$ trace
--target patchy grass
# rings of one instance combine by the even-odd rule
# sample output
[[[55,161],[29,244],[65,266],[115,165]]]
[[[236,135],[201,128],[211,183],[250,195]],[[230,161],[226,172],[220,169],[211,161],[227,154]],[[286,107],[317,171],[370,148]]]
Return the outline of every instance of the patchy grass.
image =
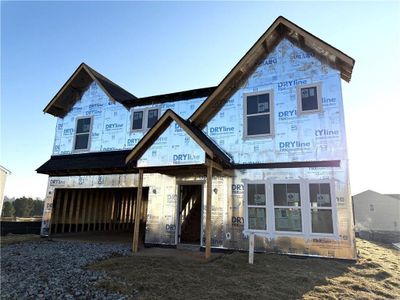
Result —
[[[361,240],[357,240],[357,245],[360,252],[360,259],[355,263],[327,259],[307,258],[292,258],[284,255],[266,254],[255,254],[255,265],[249,265],[247,253],[235,253],[216,256],[213,260],[206,262],[194,255],[188,256],[177,250],[160,249],[154,252],[143,252],[127,257],[116,257],[91,265],[89,269],[106,271],[111,279],[97,283],[99,287],[120,292],[134,299],[282,299],[355,299],[394,299],[400,296],[400,273],[399,252],[384,246]]]
[[[24,242],[29,241],[33,241],[40,240],[40,236],[39,235],[29,234],[8,234],[8,235],[0,237],[0,245],[7,245]]]

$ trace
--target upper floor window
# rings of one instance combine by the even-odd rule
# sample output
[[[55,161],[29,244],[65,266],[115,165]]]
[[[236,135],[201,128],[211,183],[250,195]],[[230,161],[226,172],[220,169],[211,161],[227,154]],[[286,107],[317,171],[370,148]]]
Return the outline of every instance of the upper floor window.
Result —
[[[132,116],[132,127],[131,127],[133,131],[137,131],[146,130],[152,127],[157,121],[159,117],[160,108],[147,108],[147,109],[137,110],[133,111]]]
[[[298,86],[297,89],[298,109],[299,113],[303,113],[320,112],[322,109],[321,90],[319,82],[313,84]]]
[[[254,137],[267,136],[272,135],[273,125],[272,100],[272,92],[270,91],[268,92],[260,92],[248,94],[244,95],[245,102],[244,105],[244,116],[245,120],[244,137]]]
[[[75,133],[74,150],[75,151],[87,150],[89,149],[90,141],[90,137],[92,118],[90,117],[86,117],[82,118],[78,118],[77,120]]]

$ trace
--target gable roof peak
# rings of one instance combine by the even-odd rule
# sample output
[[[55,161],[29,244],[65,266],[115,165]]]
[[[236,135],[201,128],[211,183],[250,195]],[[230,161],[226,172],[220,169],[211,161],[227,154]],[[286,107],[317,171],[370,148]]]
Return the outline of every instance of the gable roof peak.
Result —
[[[110,99],[112,101],[122,103],[128,110],[130,106],[129,103],[137,99],[136,97],[98,72],[93,69],[88,65],[86,63],[82,62],[67,81],[43,110],[45,112],[61,118],[65,116],[72,108],[75,103],[81,98],[83,94],[92,82],[96,82],[99,86]]]

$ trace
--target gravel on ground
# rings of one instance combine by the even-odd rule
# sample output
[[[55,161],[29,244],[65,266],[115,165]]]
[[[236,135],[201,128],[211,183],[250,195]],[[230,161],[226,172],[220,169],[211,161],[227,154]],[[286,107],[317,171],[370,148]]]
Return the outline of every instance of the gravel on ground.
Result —
[[[126,296],[114,292],[103,290],[96,286],[96,281],[107,280],[108,276],[105,272],[89,270],[85,266],[110,257],[130,255],[130,247],[126,244],[116,244],[92,243],[76,241],[48,240],[43,240],[1,246],[1,299],[125,299]]]

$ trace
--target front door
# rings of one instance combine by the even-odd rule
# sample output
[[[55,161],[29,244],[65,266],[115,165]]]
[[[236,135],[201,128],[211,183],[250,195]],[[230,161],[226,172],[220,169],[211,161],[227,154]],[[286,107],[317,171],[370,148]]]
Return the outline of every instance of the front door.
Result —
[[[195,244],[200,245],[201,231],[201,213],[202,191],[202,185],[199,184],[195,185],[179,185],[179,197],[178,220],[179,224],[178,229],[178,240],[180,243]]]

